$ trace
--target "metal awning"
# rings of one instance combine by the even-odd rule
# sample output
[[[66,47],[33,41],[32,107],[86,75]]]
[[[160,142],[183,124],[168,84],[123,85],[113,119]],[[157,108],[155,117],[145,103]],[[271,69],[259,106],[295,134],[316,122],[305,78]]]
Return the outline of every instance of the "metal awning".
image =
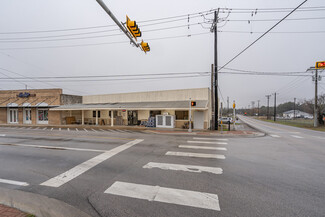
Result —
[[[59,111],[80,110],[124,110],[122,109],[131,110],[167,110],[165,109],[174,110],[188,110],[189,108],[189,101],[162,101],[158,102],[141,102],[119,103],[112,103],[90,104],[76,104],[64,105],[49,109],[52,111]],[[196,106],[191,108],[194,110],[207,110],[208,108],[208,101],[206,100],[195,100],[196,102]]]

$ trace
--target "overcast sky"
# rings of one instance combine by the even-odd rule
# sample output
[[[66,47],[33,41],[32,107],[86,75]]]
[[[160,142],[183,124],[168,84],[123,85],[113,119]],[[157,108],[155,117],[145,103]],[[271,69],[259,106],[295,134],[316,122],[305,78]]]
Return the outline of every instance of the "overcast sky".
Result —
[[[241,9],[250,9],[241,14],[239,10],[233,10],[230,14],[223,10],[219,16],[230,21],[218,23],[218,38],[219,66],[222,66],[287,14],[290,10],[267,12],[258,9],[283,8],[296,8],[303,0],[275,0],[271,1],[259,0],[201,0],[169,0],[159,1],[103,0],[120,22],[125,22],[126,15],[137,22],[142,32],[142,39],[149,43],[151,50],[148,54],[129,44],[127,37],[118,30],[116,25],[95,0],[2,0],[0,4],[0,78],[21,77],[60,76],[113,75],[127,75],[198,72],[198,74],[186,74],[194,77],[147,79],[143,77],[120,77],[116,79],[131,78],[135,80],[124,80],[106,81],[113,78],[89,78],[97,81],[79,82],[81,81],[61,82],[57,79],[52,82],[46,82],[38,80],[0,80],[0,89],[24,89],[26,83],[28,88],[63,88],[64,93],[82,95],[161,90],[210,87],[210,77],[204,72],[210,72],[214,57],[214,35],[208,31],[214,14],[208,12],[204,17],[197,13],[218,8]],[[297,19],[284,21],[273,30],[227,66],[228,68],[247,71],[270,72],[303,72],[317,61],[325,60],[325,3],[321,0],[310,0],[301,7],[322,7],[293,13],[288,19]],[[266,95],[278,92],[278,103],[292,100],[295,96],[299,101],[312,98],[314,93],[314,86],[311,77],[296,77],[225,74],[220,73],[219,82],[221,93],[224,100],[228,97],[237,102],[238,107],[248,107],[252,101],[261,100],[261,106],[266,104]],[[325,93],[325,80],[320,82],[319,93]],[[157,21],[152,21],[160,18],[169,18]],[[231,72],[227,68],[222,72]],[[190,14],[189,18],[182,15]],[[168,17],[181,16],[173,19]]]

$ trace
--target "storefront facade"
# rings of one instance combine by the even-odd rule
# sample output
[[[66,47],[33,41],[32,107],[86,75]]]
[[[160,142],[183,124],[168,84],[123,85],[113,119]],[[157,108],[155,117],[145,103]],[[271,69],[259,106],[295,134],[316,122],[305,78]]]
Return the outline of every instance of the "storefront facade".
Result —
[[[74,104],[67,104],[56,107],[50,108],[50,113],[59,113],[61,117],[61,125],[77,124],[81,125],[132,126],[136,125],[149,126],[156,126],[156,124],[163,127],[165,122],[166,127],[184,128],[188,127],[190,109],[194,129],[206,129],[210,128],[211,118],[211,97],[209,88],[201,88],[197,89],[173,90],[161,91],[143,92],[133,93],[111,94],[83,96],[82,103]],[[190,101],[195,101],[197,105],[190,108]],[[158,121],[162,123],[150,123]],[[160,119],[154,120],[157,116]]]
[[[49,112],[50,108],[58,107],[58,106],[71,103],[82,103],[82,97],[78,96],[68,95],[62,94],[62,89],[35,89],[31,90],[6,90],[0,91],[0,124],[21,125],[47,125],[49,124],[54,125],[58,125],[62,124],[60,112]]]

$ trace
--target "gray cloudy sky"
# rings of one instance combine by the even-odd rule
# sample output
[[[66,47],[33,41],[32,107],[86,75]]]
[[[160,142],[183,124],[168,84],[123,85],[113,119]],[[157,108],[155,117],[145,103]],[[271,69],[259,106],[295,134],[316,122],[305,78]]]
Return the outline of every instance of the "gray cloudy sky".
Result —
[[[141,77],[129,77],[135,80],[124,80],[106,81],[113,78],[89,78],[96,81],[82,82],[78,81],[58,82],[63,79],[57,79],[52,82],[36,80],[0,80],[0,89],[23,89],[27,83],[28,88],[63,88],[65,93],[81,95],[176,89],[210,87],[210,77],[203,72],[210,72],[213,61],[213,34],[209,32],[211,14],[200,16],[199,12],[218,8],[241,9],[253,9],[258,8],[257,13],[252,16],[252,10],[239,11],[233,9],[231,13],[220,13],[221,18],[228,16],[228,22],[218,23],[219,31],[219,66],[223,65],[287,14],[288,10],[265,12],[258,9],[273,8],[293,8],[300,4],[303,0],[275,0],[271,1],[259,0],[201,0],[168,0],[160,1],[144,0],[140,1],[122,0],[103,0],[121,22],[125,22],[125,15],[137,21],[145,41],[149,42],[151,50],[147,55],[128,43],[127,37],[120,32],[109,17],[95,0],[5,0],[0,2],[0,78],[17,77],[107,75],[122,75],[199,72],[193,77],[155,79],[148,80]],[[325,3],[321,0],[310,0],[302,7],[319,7],[303,11],[298,11],[291,15],[288,20],[283,22],[239,57],[226,67],[233,69],[264,72],[303,72],[317,61],[325,60],[325,24]],[[219,74],[219,82],[222,96],[226,101],[227,95],[231,100],[236,100],[239,107],[246,107],[253,101],[261,100],[261,105],[266,104],[265,95],[279,91],[279,102],[291,100],[295,97],[299,100],[312,98],[314,89],[311,77],[258,76],[231,74]],[[186,16],[171,19],[152,21],[156,19],[177,16],[191,14],[189,21]],[[320,83],[320,93],[325,93],[325,80]],[[231,72],[227,68],[222,72]],[[180,36],[192,35],[190,38]]]

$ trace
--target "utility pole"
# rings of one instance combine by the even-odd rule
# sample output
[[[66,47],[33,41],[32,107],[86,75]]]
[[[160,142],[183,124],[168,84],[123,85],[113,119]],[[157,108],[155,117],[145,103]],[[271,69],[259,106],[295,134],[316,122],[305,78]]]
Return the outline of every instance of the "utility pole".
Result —
[[[219,7],[217,12],[216,10],[214,13],[214,24],[213,28],[214,34],[214,67],[215,77],[214,75],[215,81],[214,93],[215,95],[215,114],[213,114],[217,117],[215,119],[215,130],[218,130],[218,123],[217,124],[216,122],[218,122],[218,59],[217,44],[217,25],[218,19]]]
[[[215,89],[214,81],[215,83],[214,76],[214,64],[211,64],[211,109],[212,117],[211,130],[215,130],[216,120],[215,110],[214,93],[214,87]]]
[[[229,115],[229,97],[227,97],[227,118]]]
[[[277,93],[275,91],[274,96],[274,123],[276,120],[276,97]]]
[[[315,69],[315,95],[314,110],[314,127],[318,127],[318,104],[317,106],[318,100],[318,71],[319,70]]]
[[[267,99],[267,120],[269,120],[269,100],[271,95],[266,95]]]
[[[296,98],[294,98],[294,114],[293,119],[295,119],[296,115]]]
[[[260,100],[257,100],[258,104],[258,116],[260,116],[260,111],[259,106]]]
[[[192,120],[191,113],[191,98],[189,98],[189,127],[188,132],[191,133],[192,131],[191,118]]]
[[[251,102],[252,106],[252,110],[251,113],[252,111],[252,116],[255,116],[255,111],[254,113],[255,107],[255,102],[253,101]]]

